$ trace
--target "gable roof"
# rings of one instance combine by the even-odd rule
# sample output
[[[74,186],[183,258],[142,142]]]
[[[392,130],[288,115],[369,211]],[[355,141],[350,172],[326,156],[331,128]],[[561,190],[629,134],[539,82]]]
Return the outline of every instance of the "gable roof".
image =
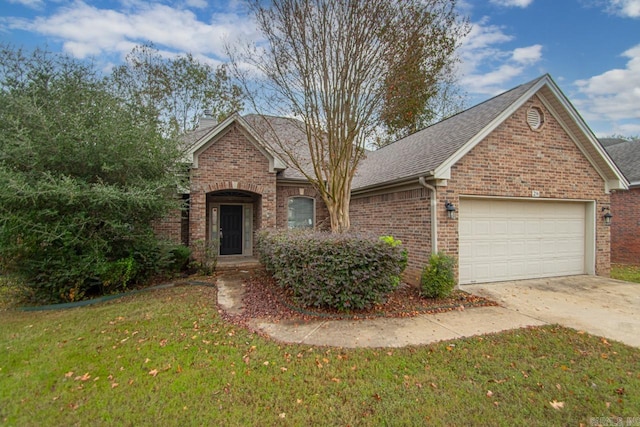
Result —
[[[422,177],[438,180],[445,180],[450,178],[451,167],[534,95],[537,94],[546,106],[560,123],[605,181],[606,190],[626,188],[626,182],[623,176],[575,109],[553,81],[549,75],[546,74],[534,80],[516,87],[504,93],[393,143],[368,155],[366,160],[362,162],[351,187],[356,191],[363,191],[385,185],[410,181]]]
[[[233,113],[223,121],[216,125],[196,130],[188,134],[183,138],[186,154],[186,160],[191,163],[196,169],[198,166],[198,156],[228,132],[234,123],[238,124],[241,131],[247,138],[269,161],[269,165],[270,171],[276,171],[285,169],[286,165],[276,153],[269,149],[262,139],[247,122],[237,113]]]
[[[538,97],[605,181],[605,191],[628,188],[628,181],[575,109],[549,75],[545,75],[521,85],[378,150],[369,152],[360,163],[351,187],[355,193],[364,192],[383,187],[408,183],[422,177],[432,180],[446,180],[451,178],[451,167],[522,106],[534,95]],[[278,171],[278,179],[304,180],[304,175],[294,167],[287,167],[288,156],[277,147],[283,142],[303,160],[300,165],[310,176],[312,173],[304,124],[298,119],[251,114],[243,117],[235,113],[222,122],[210,128],[198,129],[184,138],[189,160],[197,168],[197,156],[218,139],[223,136],[233,123],[237,123],[248,138],[269,160],[271,170]],[[611,147],[619,145],[606,140]],[[634,180],[633,176],[627,175],[629,179]]]
[[[640,186],[640,140],[629,140],[609,138],[605,138],[603,143],[603,138],[601,141],[612,158],[624,174],[630,183],[631,188]]]

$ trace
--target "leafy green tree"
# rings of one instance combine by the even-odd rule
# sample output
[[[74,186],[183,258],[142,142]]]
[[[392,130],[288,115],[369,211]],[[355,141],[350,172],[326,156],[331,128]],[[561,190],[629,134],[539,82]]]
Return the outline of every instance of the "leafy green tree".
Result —
[[[157,115],[164,129],[168,134],[179,135],[195,128],[204,111],[210,112],[213,117],[220,120],[232,112],[241,110],[243,105],[241,88],[232,83],[224,64],[216,68],[209,64],[201,62],[188,53],[171,58],[162,56],[151,43],[135,47],[126,58],[126,63],[115,68],[112,75],[113,86],[117,92],[133,103],[144,106]]]
[[[28,53],[6,46],[0,46],[0,266],[5,272],[15,274],[28,286],[32,299],[42,301],[68,301],[80,299],[88,292],[108,292],[145,279],[158,268],[161,256],[160,243],[154,236],[151,223],[177,206],[174,195],[177,183],[173,169],[179,156],[176,142],[164,137],[157,126],[156,117],[144,108],[136,108],[136,104],[126,104],[116,97],[92,66],[41,50]]]

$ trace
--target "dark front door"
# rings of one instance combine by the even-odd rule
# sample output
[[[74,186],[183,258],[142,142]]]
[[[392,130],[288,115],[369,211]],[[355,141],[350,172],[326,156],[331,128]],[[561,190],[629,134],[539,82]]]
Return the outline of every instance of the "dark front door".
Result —
[[[239,205],[220,205],[220,255],[227,255],[242,254],[242,240],[243,206]]]

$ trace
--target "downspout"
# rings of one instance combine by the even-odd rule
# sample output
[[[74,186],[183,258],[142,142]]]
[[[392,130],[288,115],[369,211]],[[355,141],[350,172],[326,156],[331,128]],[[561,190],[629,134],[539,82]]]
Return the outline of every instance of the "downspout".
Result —
[[[437,192],[436,187],[426,183],[425,177],[419,177],[419,183],[424,187],[430,190],[431,212],[431,241],[432,253],[438,253],[437,220]]]

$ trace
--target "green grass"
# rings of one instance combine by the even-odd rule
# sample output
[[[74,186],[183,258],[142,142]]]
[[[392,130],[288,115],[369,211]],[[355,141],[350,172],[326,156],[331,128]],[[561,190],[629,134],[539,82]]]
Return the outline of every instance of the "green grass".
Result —
[[[96,425],[342,425],[589,425],[591,417],[640,417],[640,350],[557,326],[528,329],[402,349],[338,349],[279,344],[222,321],[217,312],[214,289],[194,286],[153,291],[95,306],[62,311],[38,312],[3,311],[0,316],[0,424],[21,426]],[[564,408],[554,409],[550,402],[563,402]]]
[[[611,270],[610,276],[615,279],[622,280],[630,282],[640,283],[640,266],[626,265],[612,265]]]

